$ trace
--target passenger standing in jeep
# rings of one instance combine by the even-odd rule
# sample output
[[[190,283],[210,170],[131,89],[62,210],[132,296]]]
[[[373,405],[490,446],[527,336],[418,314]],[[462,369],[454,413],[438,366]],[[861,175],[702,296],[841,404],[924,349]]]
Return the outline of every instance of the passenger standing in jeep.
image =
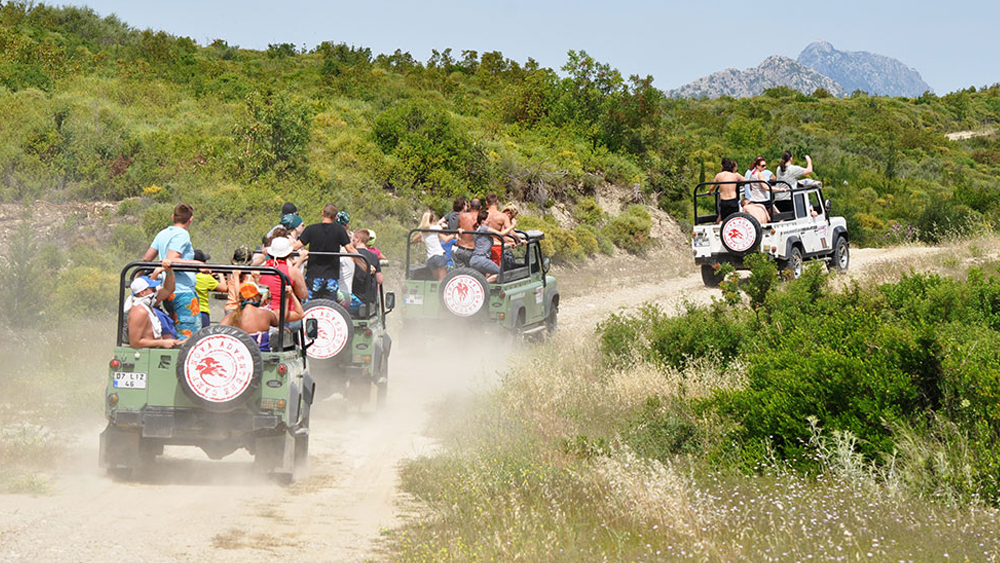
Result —
[[[741,189],[741,185],[747,181],[745,177],[735,172],[737,168],[737,163],[731,159],[723,157],[721,164],[723,170],[716,175],[714,179],[715,184],[708,188],[709,193],[719,190],[718,216],[718,222],[722,222],[732,214],[740,212],[740,207],[738,193]]]
[[[296,251],[306,247],[313,251],[319,252],[340,253],[343,246],[345,252],[356,253],[345,228],[336,222],[338,208],[334,203],[328,203],[323,207],[321,222],[307,226],[292,246]],[[309,258],[305,279],[308,292],[308,299],[325,298],[336,300],[339,288],[340,268],[340,257],[316,256]]]
[[[158,233],[143,256],[143,261],[162,260],[169,259],[175,264],[188,264],[197,265],[202,264],[194,259],[194,252],[188,230],[193,220],[193,208],[184,202],[175,207],[172,217],[173,224],[165,228]],[[171,312],[175,322],[179,337],[183,340],[188,338],[201,327],[200,309],[196,293],[196,278],[193,272],[182,272],[176,274],[175,288],[172,296],[166,299],[165,304]]]

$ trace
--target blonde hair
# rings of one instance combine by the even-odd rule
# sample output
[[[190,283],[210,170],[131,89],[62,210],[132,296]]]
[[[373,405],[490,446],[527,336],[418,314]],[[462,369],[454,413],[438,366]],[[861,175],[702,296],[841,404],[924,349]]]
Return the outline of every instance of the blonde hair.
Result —
[[[422,216],[418,229],[429,229],[434,222],[435,214],[431,211],[426,211]]]

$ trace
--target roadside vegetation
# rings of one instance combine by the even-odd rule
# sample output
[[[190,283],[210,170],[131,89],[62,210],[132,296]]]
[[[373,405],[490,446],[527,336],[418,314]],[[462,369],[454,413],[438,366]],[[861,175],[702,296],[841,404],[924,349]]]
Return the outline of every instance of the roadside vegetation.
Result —
[[[579,560],[893,560],[995,560],[1000,554],[1000,493],[995,445],[1000,429],[997,412],[1000,281],[996,263],[983,258],[977,268],[949,267],[956,275],[911,273],[882,284],[833,283],[819,267],[810,267],[801,279],[781,284],[770,261],[755,262],[749,279],[728,282],[723,300],[670,313],[651,306],[607,318],[593,336],[565,335],[555,345],[538,348],[514,364],[497,390],[456,407],[442,408],[437,430],[447,447],[443,453],[409,462],[402,470],[403,487],[427,505],[427,516],[402,527],[387,538],[399,561]]]
[[[722,156],[734,157],[745,167],[758,154],[775,163],[784,149],[811,155],[837,211],[847,216],[854,243],[863,246],[913,241],[934,242],[947,234],[993,228],[1000,206],[997,175],[1000,147],[996,134],[949,142],[945,132],[987,128],[1000,121],[1000,88],[994,86],[910,99],[856,95],[845,100],[777,88],[750,99],[688,100],[666,99],[649,77],[627,76],[581,51],[570,51],[561,69],[542,68],[535,60],[514,61],[497,52],[458,51],[443,47],[424,62],[403,51],[380,55],[364,47],[325,42],[305,50],[283,43],[258,52],[217,40],[205,46],[155,30],[136,30],[114,17],[101,18],[87,9],[13,1],[0,4],[0,167],[0,201],[29,203],[37,199],[123,201],[118,211],[127,221],[115,237],[135,245],[160,228],[174,203],[187,200],[197,209],[193,235],[215,256],[226,256],[235,243],[252,243],[276,221],[281,202],[294,200],[311,222],[330,198],[352,213],[355,223],[376,226],[381,244],[391,251],[401,249],[403,235],[425,205],[444,213],[455,195],[497,192],[503,199],[521,202],[535,222],[553,231],[552,250],[556,259],[572,260],[617,247],[640,252],[648,240],[644,219],[629,210],[624,217],[608,217],[593,201],[601,187],[616,186],[632,202],[665,209],[683,224],[691,217],[690,191],[697,182],[712,177]],[[557,223],[553,210],[580,219],[578,227]]]

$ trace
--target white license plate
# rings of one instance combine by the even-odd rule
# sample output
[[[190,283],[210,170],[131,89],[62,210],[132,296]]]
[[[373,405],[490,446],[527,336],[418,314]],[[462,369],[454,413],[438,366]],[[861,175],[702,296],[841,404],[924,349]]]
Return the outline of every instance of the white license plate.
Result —
[[[419,294],[410,294],[404,296],[404,304],[411,305],[423,305],[423,295]]]
[[[131,372],[114,372],[113,377],[113,387],[116,388],[139,389],[145,389],[147,386],[147,373]]]

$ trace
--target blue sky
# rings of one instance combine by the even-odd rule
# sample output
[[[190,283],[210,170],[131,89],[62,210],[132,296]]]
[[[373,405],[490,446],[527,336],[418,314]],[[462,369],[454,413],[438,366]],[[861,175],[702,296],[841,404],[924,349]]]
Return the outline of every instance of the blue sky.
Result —
[[[669,90],[721,69],[754,67],[773,53],[795,58],[810,41],[827,40],[840,50],[869,51],[896,58],[916,69],[937,94],[1000,82],[1000,57],[996,57],[1000,2],[963,0],[949,2],[832,0],[825,2],[769,2],[642,0],[593,1],[463,0],[412,1],[390,0],[343,1],[293,0],[266,2],[258,0],[90,0],[67,3],[89,6],[102,15],[116,14],[132,27],[159,29],[206,44],[217,37],[245,48],[264,49],[270,43],[289,43],[310,48],[325,40],[369,47],[376,53],[402,49],[425,62],[433,49],[496,51],[523,63],[530,56],[546,67],[560,68],[569,49],[583,50],[627,74],[653,75],[656,87]]]

